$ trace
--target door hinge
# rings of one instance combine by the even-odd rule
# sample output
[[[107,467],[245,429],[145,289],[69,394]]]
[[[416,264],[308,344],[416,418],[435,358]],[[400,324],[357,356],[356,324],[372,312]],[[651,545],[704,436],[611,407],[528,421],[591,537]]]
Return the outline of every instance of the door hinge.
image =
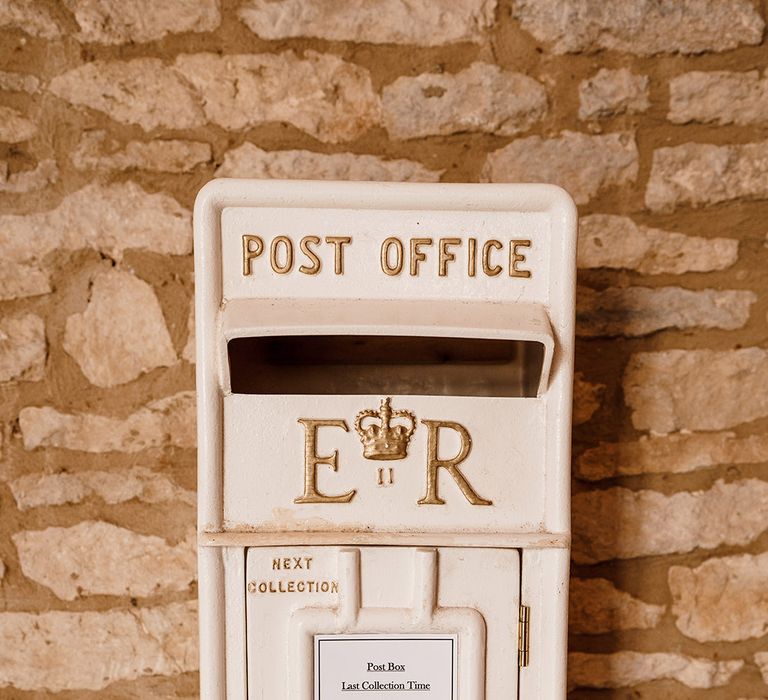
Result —
[[[518,663],[519,667],[527,667],[529,663],[530,606],[520,605],[519,610],[518,641]]]

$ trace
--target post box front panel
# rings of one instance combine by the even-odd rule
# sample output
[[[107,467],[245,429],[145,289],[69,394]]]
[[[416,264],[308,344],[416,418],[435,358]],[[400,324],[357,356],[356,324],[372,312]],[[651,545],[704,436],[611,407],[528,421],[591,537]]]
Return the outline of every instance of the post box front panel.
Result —
[[[400,699],[485,700],[564,698],[569,520],[569,421],[571,405],[576,211],[562,190],[544,185],[472,185],[237,181],[212,182],[197,200],[195,217],[196,301],[199,415],[201,658],[202,697],[283,700],[332,700],[362,691],[368,698],[395,691]]]
[[[458,533],[462,532],[536,532],[543,528],[545,477],[545,398],[483,398],[416,396],[288,396],[228,395],[224,401],[224,496],[225,530]],[[382,430],[382,422],[389,422],[389,431]]]
[[[336,547],[262,547],[248,549],[246,569],[246,624],[249,697],[253,700],[332,700],[357,693],[396,692],[398,698],[485,700],[502,700],[518,696],[517,639],[520,580],[520,559],[518,550],[486,548]]]
[[[243,298],[318,298],[416,299],[423,297],[470,300],[528,301],[548,298],[549,256],[543,241],[549,237],[550,215],[538,212],[416,211],[236,207],[222,212],[222,263],[224,300]]]

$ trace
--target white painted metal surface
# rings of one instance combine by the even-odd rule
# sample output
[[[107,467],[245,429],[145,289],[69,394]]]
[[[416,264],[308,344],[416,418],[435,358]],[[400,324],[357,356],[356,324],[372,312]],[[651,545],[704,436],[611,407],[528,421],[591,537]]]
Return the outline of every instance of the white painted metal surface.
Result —
[[[444,185],[218,180],[202,189],[195,207],[195,231],[198,394],[201,645],[201,695],[205,700],[313,699],[320,690],[319,640],[348,639],[350,659],[364,656],[362,639],[403,639],[396,653],[414,656],[408,665],[426,677],[436,671],[420,657],[416,640],[426,635],[456,640],[455,695],[463,700],[546,699],[564,698],[569,522],[569,459],[575,268],[575,210],[568,195],[546,185]],[[517,668],[519,605],[530,606],[529,665]],[[355,690],[370,674],[352,663],[349,689],[325,692],[367,692],[366,698],[389,697],[387,689]],[[336,676],[325,674],[325,683],[340,684]],[[338,659],[327,667],[339,674]]]
[[[250,698],[272,697],[276,700],[314,697],[316,682],[312,661],[315,635],[365,635],[369,636],[456,635],[459,651],[457,663],[458,697],[477,700],[487,697],[516,697],[517,667],[507,661],[516,656],[519,582],[519,554],[515,549],[378,547],[283,547],[249,549],[247,566],[248,646]],[[365,668],[350,666],[347,676],[350,683],[381,679],[382,675],[370,675]],[[276,569],[274,565],[287,559],[290,568],[296,560],[303,568]],[[471,584],[481,571],[488,578],[483,585]],[[285,650],[285,656],[276,655],[276,650]],[[404,677],[391,675],[387,679]]]

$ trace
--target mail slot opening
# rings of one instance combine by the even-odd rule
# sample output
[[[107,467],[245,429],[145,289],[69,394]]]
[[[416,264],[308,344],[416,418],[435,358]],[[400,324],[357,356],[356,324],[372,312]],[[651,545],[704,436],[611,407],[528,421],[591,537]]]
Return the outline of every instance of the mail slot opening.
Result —
[[[368,394],[434,395],[489,397],[534,397],[539,389],[545,354],[543,344],[535,341],[508,339],[406,336],[320,335],[315,336],[286,335],[233,338],[228,344],[231,392],[243,394],[336,394],[345,395]]]

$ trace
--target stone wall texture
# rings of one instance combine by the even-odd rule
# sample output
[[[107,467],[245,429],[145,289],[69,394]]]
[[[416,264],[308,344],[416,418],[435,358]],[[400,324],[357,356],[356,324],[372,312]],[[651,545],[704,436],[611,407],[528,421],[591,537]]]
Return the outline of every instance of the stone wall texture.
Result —
[[[0,0],[0,697],[18,700],[197,698],[193,277],[191,209],[198,188],[217,176],[464,182],[553,181],[568,189],[579,205],[581,220],[573,473],[574,542],[569,685],[572,698],[753,700],[768,698],[768,53],[765,0],[234,0]]]

